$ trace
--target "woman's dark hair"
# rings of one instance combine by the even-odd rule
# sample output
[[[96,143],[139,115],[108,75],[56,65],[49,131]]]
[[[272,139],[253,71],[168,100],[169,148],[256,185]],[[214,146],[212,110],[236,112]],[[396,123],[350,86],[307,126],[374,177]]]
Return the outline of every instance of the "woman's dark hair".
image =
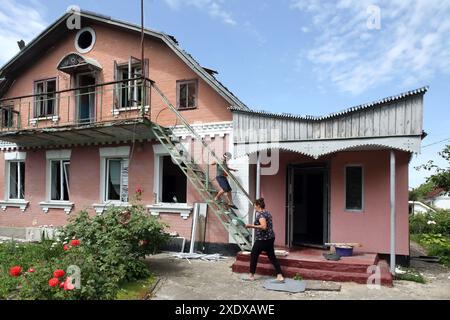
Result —
[[[254,203],[256,205],[263,209],[265,209],[265,205],[264,198],[258,198],[260,199],[256,199]]]

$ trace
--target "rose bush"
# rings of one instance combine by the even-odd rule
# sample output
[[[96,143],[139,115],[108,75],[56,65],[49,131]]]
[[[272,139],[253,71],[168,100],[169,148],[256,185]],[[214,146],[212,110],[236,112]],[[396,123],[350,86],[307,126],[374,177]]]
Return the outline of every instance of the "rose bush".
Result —
[[[77,215],[63,228],[59,230],[57,242],[47,241],[37,244],[22,244],[14,243],[0,244],[0,299],[115,299],[121,284],[126,282],[148,277],[150,272],[143,259],[145,255],[155,253],[170,237],[164,232],[166,226],[157,219],[149,215],[143,206],[135,205],[128,208],[111,208],[101,215],[91,216],[86,212],[81,212]],[[77,275],[69,271],[71,266],[76,266],[80,273],[80,288],[76,287]]]

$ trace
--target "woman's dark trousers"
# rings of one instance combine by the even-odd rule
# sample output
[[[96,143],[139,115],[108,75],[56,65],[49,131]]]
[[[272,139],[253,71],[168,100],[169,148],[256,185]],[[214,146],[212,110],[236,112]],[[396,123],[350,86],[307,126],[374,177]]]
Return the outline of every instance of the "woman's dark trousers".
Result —
[[[274,243],[275,239],[270,239],[268,240],[256,240],[253,247],[251,252],[250,273],[255,275],[258,260],[259,256],[262,252],[266,252],[269,259],[275,268],[277,275],[282,273],[280,265],[276,257],[274,247]]]

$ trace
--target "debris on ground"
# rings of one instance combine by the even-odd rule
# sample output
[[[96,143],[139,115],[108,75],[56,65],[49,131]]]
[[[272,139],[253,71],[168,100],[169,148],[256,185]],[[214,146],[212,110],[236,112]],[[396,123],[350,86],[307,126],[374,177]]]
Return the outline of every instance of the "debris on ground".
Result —
[[[315,280],[308,280],[306,286],[306,290],[309,291],[333,291],[337,292],[341,291],[341,284],[332,282]]]
[[[171,253],[171,256],[180,259],[192,260],[213,261],[226,260],[227,258],[222,256],[221,254],[209,254],[189,253]]]

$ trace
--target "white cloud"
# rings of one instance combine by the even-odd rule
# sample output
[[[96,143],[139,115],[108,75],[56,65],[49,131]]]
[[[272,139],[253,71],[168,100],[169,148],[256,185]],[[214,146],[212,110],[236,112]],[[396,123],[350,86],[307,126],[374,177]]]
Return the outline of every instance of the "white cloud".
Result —
[[[7,0],[2,0],[0,7],[0,41],[1,45],[0,56],[0,64],[2,65],[18,53],[19,49],[16,42],[23,39],[25,42],[29,42],[43,30],[44,30],[47,24],[39,10],[43,9],[35,2],[31,4],[27,5],[22,4],[17,1]]]
[[[178,10],[183,6],[193,6],[208,13],[212,18],[216,18],[222,21],[227,24],[232,25],[236,25],[237,23],[230,12],[224,9],[222,3],[224,2],[221,0],[164,0],[172,9]]]
[[[315,72],[321,81],[334,83],[341,91],[358,94],[376,86],[388,83],[394,80],[403,85],[420,85],[436,74],[450,74],[450,0],[416,0],[412,1],[394,0],[342,0],[330,2],[317,0],[292,0],[291,8],[307,14],[311,19],[311,32],[317,35],[312,46],[300,54],[299,59],[313,62]],[[379,30],[366,27],[369,16],[367,9],[370,5],[377,5],[381,10],[381,26]]]

